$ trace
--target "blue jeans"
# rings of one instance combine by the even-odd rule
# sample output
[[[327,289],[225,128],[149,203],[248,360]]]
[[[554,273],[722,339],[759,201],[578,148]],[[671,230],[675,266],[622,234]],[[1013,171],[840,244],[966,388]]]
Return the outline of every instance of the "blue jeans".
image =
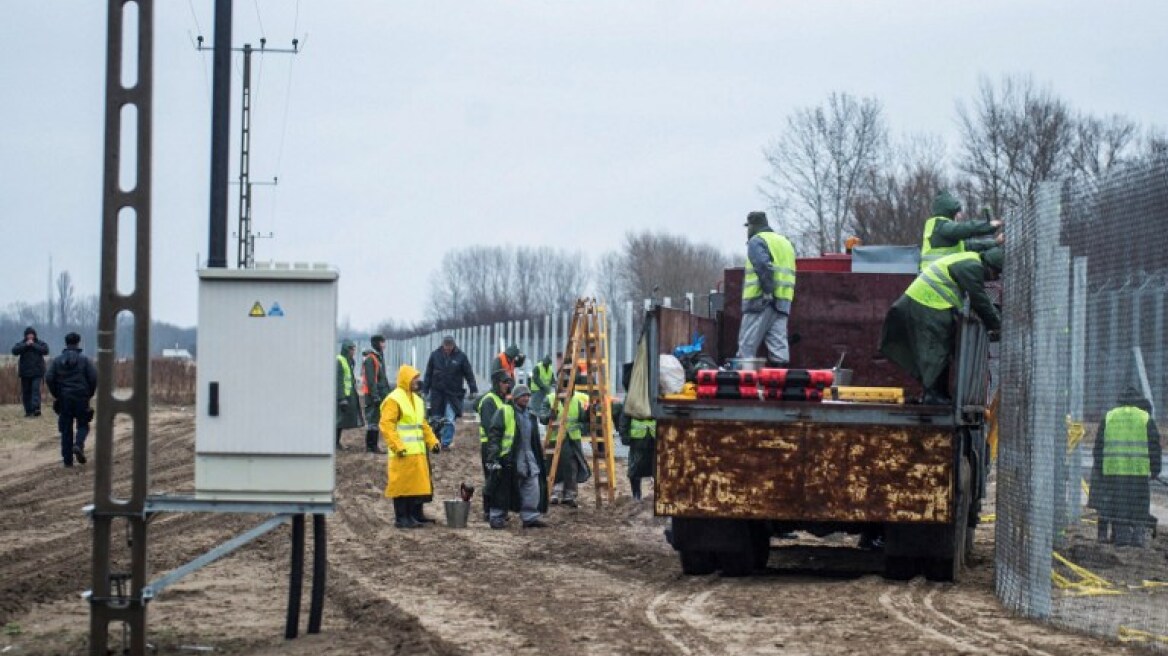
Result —
[[[455,430],[456,411],[453,403],[447,402],[444,413],[445,423],[440,432],[440,442],[443,447],[450,447],[453,441]]]
[[[61,399],[61,411],[58,417],[58,424],[61,440],[61,452],[64,463],[70,465],[74,462],[74,447],[83,451],[89,430],[89,413],[88,400]],[[73,430],[76,423],[76,432]]]
[[[41,411],[41,399],[40,394],[42,381],[42,377],[21,377],[21,382],[22,400],[25,414],[28,415]]]

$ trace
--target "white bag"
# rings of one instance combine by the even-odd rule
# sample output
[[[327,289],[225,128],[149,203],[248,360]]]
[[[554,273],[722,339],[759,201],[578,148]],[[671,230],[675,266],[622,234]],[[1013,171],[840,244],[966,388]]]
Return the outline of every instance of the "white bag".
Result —
[[[659,388],[661,394],[675,394],[681,392],[685,382],[685,373],[684,368],[676,357],[670,354],[661,354],[659,360]]]

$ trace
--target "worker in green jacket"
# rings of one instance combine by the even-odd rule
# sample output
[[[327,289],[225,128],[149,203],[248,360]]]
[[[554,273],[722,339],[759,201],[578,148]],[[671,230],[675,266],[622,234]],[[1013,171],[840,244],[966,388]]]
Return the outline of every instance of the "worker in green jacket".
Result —
[[[529,405],[536,414],[540,413],[544,407],[546,398],[555,394],[555,369],[550,354],[544,356],[533,369],[529,386],[532,393],[532,397]]]
[[[922,403],[932,405],[948,405],[952,403],[949,394],[949,361],[954,349],[958,314],[963,307],[964,297],[969,297],[971,308],[990,332],[991,340],[995,339],[1001,326],[999,313],[985,290],[984,283],[1001,275],[1005,254],[999,246],[981,253],[958,253],[941,258],[921,273],[889,310],[884,320],[879,351],[908,372],[925,388]]]
[[[1144,547],[1146,540],[1146,528],[1155,525],[1150,515],[1150,481],[1161,474],[1162,454],[1158,429],[1150,413],[1151,406],[1141,392],[1130,385],[1119,396],[1117,406],[1108,412],[1098,428],[1093,452],[1094,458],[1089,493],[1088,506],[1098,511],[1098,541],[1103,542],[1114,541],[1116,546]]]
[[[540,414],[549,416],[556,415],[557,427],[555,431],[548,431],[545,453],[550,467],[557,441],[558,425],[565,424],[565,433],[567,438],[561,448],[550,503],[554,505],[562,503],[573,508],[578,506],[578,485],[590,479],[591,472],[583,451],[582,441],[584,434],[589,433],[589,397],[582,392],[576,392],[566,405],[566,412],[554,394],[547,397],[548,411]],[[577,384],[581,384],[582,377],[578,377]]]
[[[342,342],[340,351],[336,358],[336,450],[342,450],[346,449],[341,442],[341,434],[344,429],[357,428],[364,425],[361,410],[359,395],[353,371],[355,364],[356,344],[347,339]]]
[[[628,465],[628,475],[632,497],[638,501],[642,499],[641,478],[655,478],[655,463],[656,421],[652,419],[642,419],[634,418],[624,412],[622,405],[618,426],[622,444],[629,446]]]
[[[490,480],[490,473],[488,469],[488,429],[493,425],[496,413],[503,407],[510,396],[513,381],[506,370],[496,369],[490,376],[491,386],[490,390],[476,401],[475,410],[479,418],[479,431],[481,458],[484,476],[483,495],[483,501],[484,521],[489,521],[489,514],[490,502],[487,486]]]
[[[924,271],[926,267],[941,258],[952,254],[970,251],[984,251],[1002,242],[991,239],[974,239],[991,236],[1002,226],[1002,221],[996,219],[987,221],[962,221],[964,214],[960,202],[947,191],[943,190],[936,195],[932,205],[932,216],[925,223],[921,247],[920,271]]]

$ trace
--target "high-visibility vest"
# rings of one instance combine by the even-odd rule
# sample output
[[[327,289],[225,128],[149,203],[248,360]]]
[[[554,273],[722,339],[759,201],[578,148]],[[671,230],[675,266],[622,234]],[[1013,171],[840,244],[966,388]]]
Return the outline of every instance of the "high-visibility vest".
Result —
[[[492,391],[484,395],[478,402],[475,411],[479,414],[480,422],[479,428],[480,442],[483,443],[487,442],[487,432],[482,420],[482,404],[489,399],[493,401],[497,409],[504,405],[502,399]]]
[[[424,419],[425,407],[423,398],[398,386],[388,397],[396,402],[400,412],[396,429],[405,446],[406,456],[422,455],[426,453],[422,423]],[[390,458],[399,457],[396,453],[391,450],[388,454]]]
[[[381,368],[381,361],[377,356],[372,353],[365,357],[367,362],[371,358],[374,363],[374,372],[373,381],[368,380],[367,377],[363,377],[362,381],[361,390],[361,395],[370,395],[370,390],[376,388],[376,381],[379,377],[379,373]]]
[[[960,241],[955,245],[951,246],[933,247],[931,243],[931,237],[938,222],[951,221],[948,217],[937,216],[928,219],[925,225],[923,240],[921,247],[920,270],[924,271],[926,267],[946,256],[966,252],[964,241]]]
[[[942,310],[962,307],[962,291],[950,274],[949,267],[956,263],[966,261],[976,261],[981,258],[976,252],[949,255],[933,263],[912,282],[905,293],[911,299],[929,308]]]
[[[571,401],[568,405],[568,410],[566,414],[566,420],[563,416],[559,417],[561,421],[566,421],[567,433],[570,441],[581,441],[583,432],[580,415],[583,408],[588,402],[588,395],[581,392],[575,392]],[[556,440],[556,434],[553,432],[549,432],[549,444],[554,444]],[[559,403],[553,403],[553,412],[555,412],[555,406]]]
[[[1150,467],[1147,428],[1150,414],[1140,408],[1131,406],[1123,406],[1111,410],[1106,416],[1106,425],[1104,433],[1103,458],[1102,466],[1104,475],[1113,476],[1133,476],[1150,477]]]
[[[553,370],[551,364],[545,365],[542,361],[535,366],[530,386],[533,392],[551,389],[553,382]]]
[[[633,440],[639,440],[647,437],[651,438],[655,438],[656,426],[656,421],[652,419],[647,420],[634,418],[631,421],[631,425],[629,438]]]
[[[338,354],[337,357],[338,362],[342,365],[343,371],[343,397],[346,398],[351,395],[353,387],[353,376],[351,366],[347,358],[343,355]]]
[[[499,457],[504,457],[510,454],[516,432],[516,425],[514,408],[509,404],[504,404],[500,410],[503,414],[504,418],[504,432],[499,453]]]
[[[796,265],[793,246],[786,238],[773,232],[762,232],[755,236],[762,238],[768,247],[772,262],[774,286],[773,297],[781,300],[792,301],[794,296]],[[758,275],[751,260],[747,256],[745,268],[745,277],[743,293],[743,298],[747,300],[762,298],[762,287],[759,281]]]
[[[503,369],[507,372],[510,377],[514,380],[514,373],[515,365],[507,356],[505,351],[499,353],[497,357]]]

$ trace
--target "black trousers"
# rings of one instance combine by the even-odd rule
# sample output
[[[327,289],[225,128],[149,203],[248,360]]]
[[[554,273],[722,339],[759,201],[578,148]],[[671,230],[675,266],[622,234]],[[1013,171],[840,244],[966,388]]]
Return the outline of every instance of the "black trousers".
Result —
[[[22,401],[25,413],[27,415],[33,414],[41,411],[41,389],[42,377],[21,377],[21,383]]]

